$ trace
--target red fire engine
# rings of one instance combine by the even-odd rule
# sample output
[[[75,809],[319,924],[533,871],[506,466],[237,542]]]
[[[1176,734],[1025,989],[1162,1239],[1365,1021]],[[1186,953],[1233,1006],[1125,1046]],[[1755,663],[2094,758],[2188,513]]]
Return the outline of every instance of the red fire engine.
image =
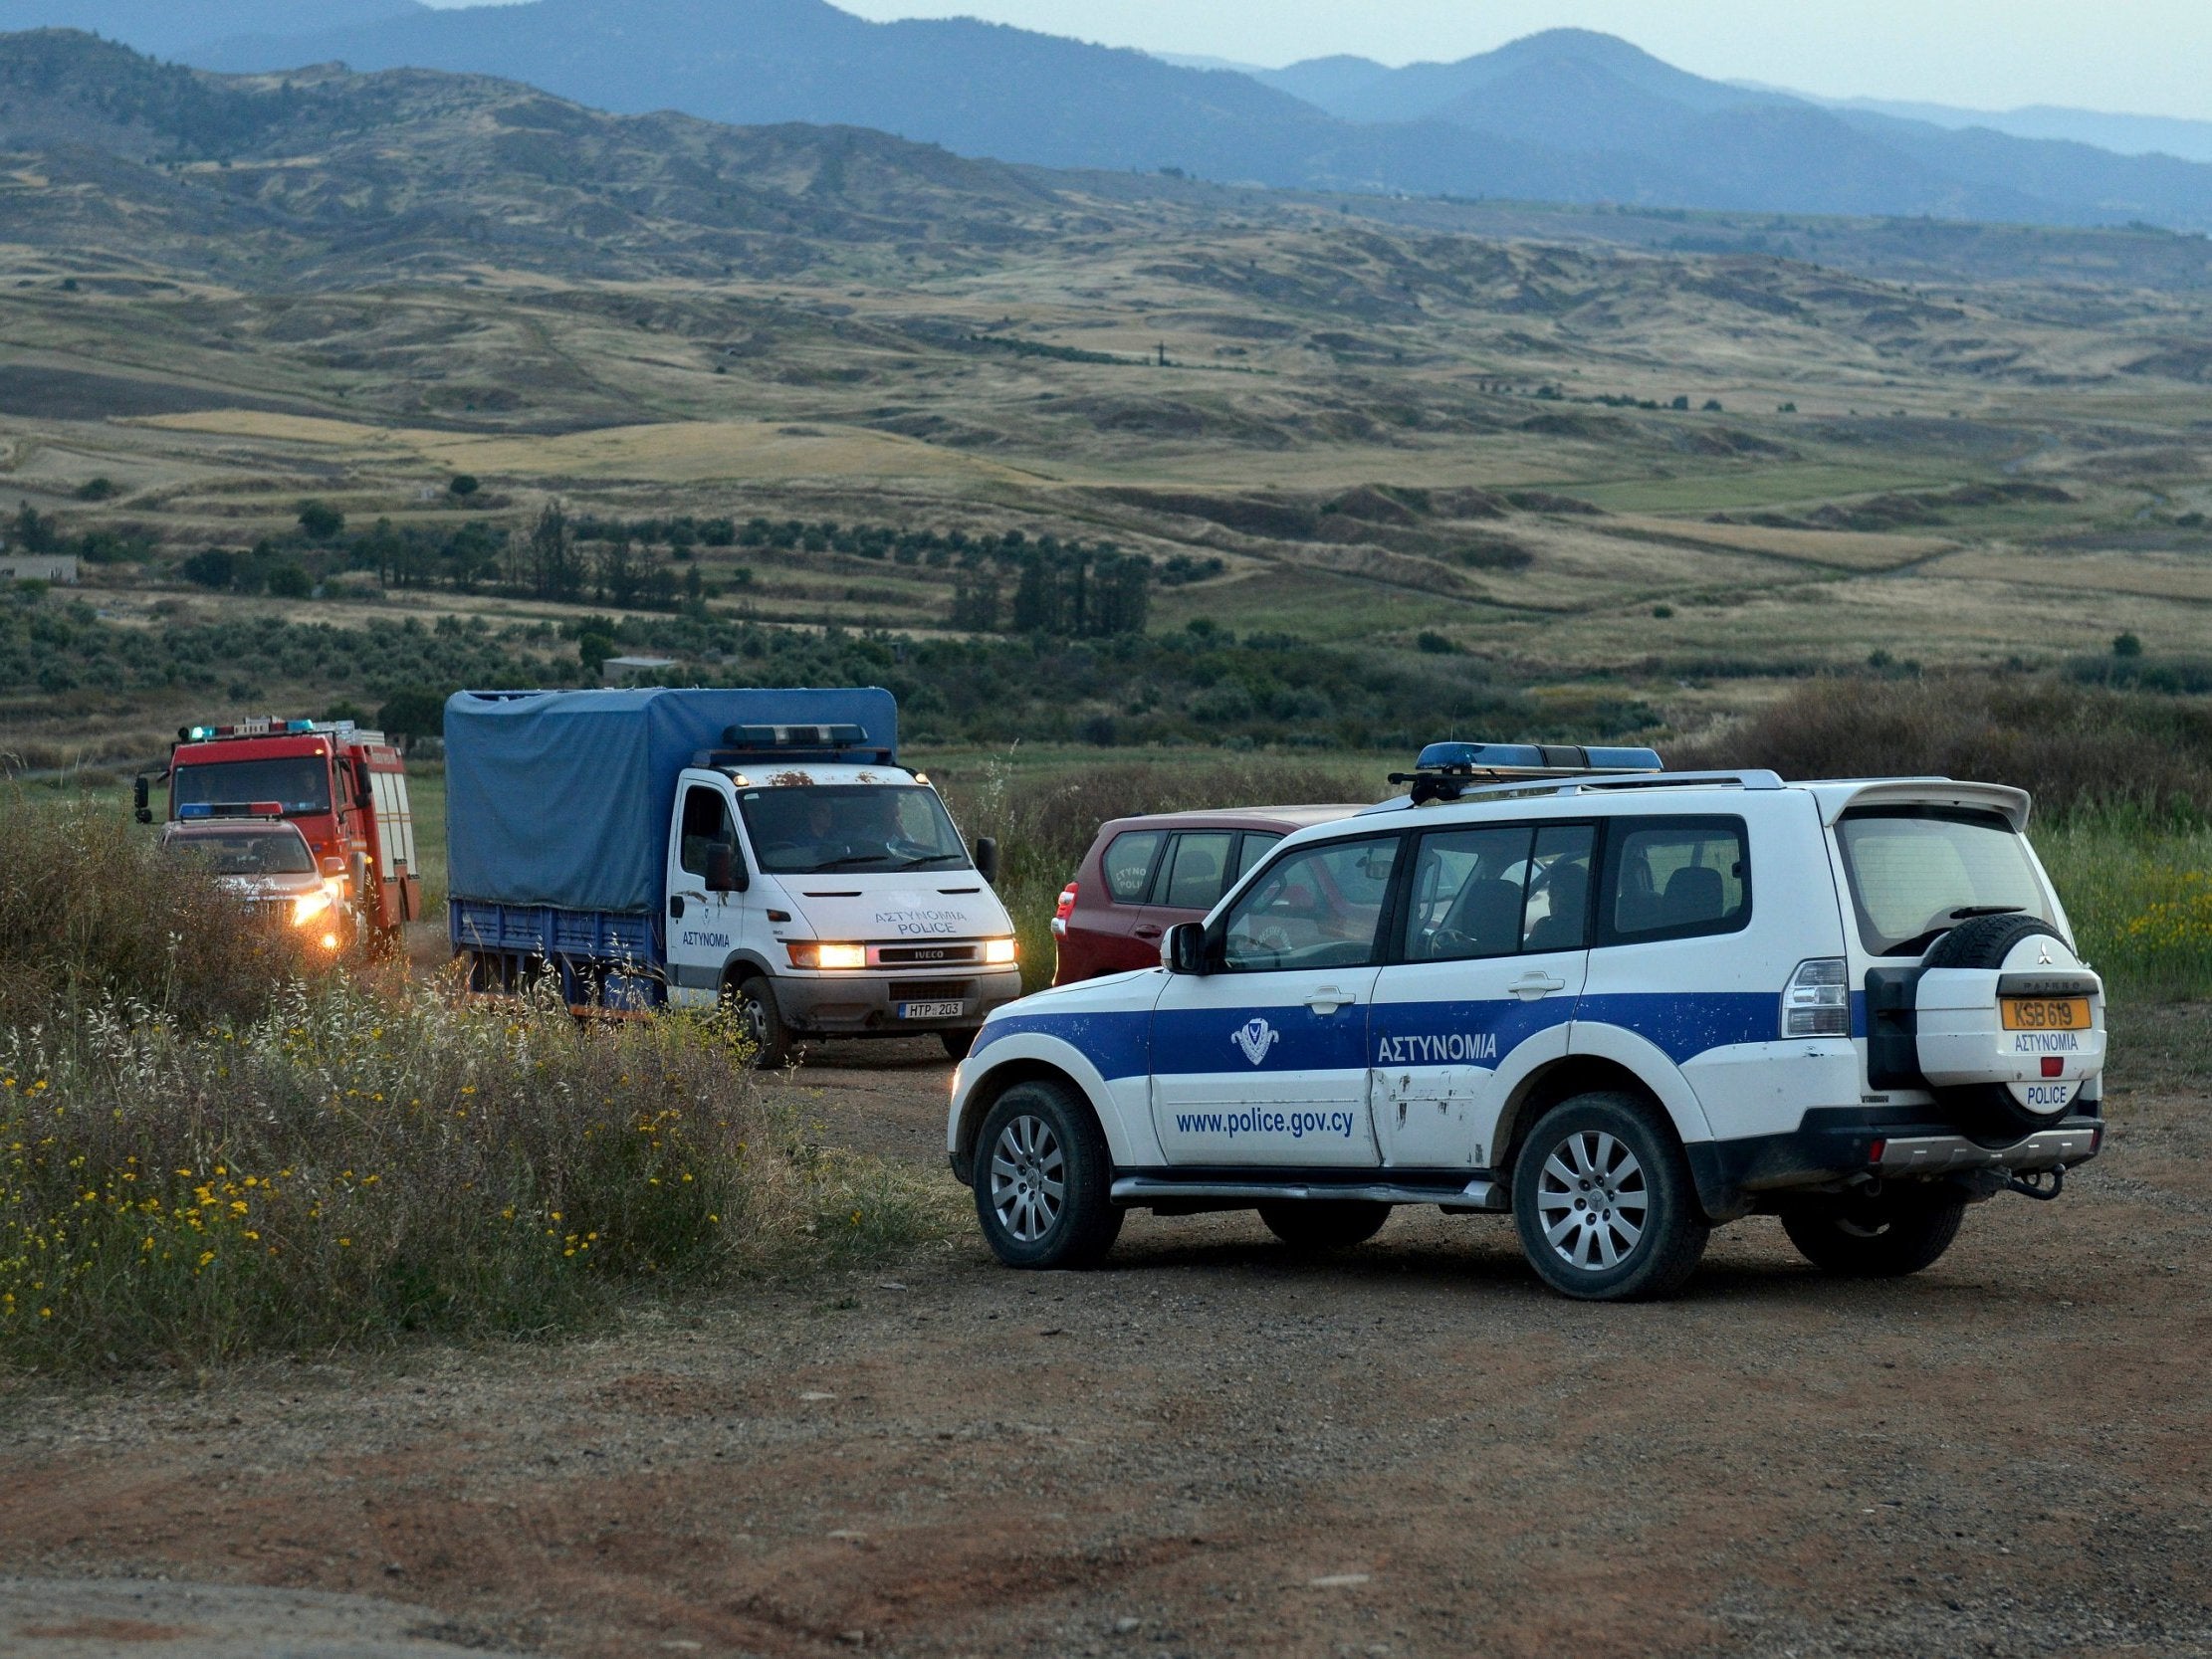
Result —
[[[407,784],[401,753],[379,732],[359,729],[351,723],[267,718],[229,725],[181,727],[167,769],[169,819],[179,821],[272,809],[301,829],[326,876],[342,879],[364,934],[373,947],[394,945],[403,923],[420,918],[422,902]],[[152,822],[147,777],[138,778],[135,791],[138,820]]]

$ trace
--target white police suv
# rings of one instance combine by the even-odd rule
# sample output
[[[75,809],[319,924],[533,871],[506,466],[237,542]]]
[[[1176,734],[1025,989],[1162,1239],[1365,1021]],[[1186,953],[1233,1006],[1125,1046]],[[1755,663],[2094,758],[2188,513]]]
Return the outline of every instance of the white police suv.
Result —
[[[2024,835],[2030,800],[2020,789],[1935,778],[1787,783],[1770,772],[1664,774],[1652,750],[1451,743],[1425,749],[1407,795],[1287,838],[1200,923],[1171,930],[1160,967],[1050,989],[994,1012],[953,1082],[948,1148],[995,1254],[1014,1267],[1081,1267],[1108,1251],[1130,1207],[1170,1214],[1252,1207],[1293,1248],[1347,1247],[1373,1236],[1396,1204],[1511,1213],[1530,1264],[1557,1291],[1592,1300],[1665,1295],[1687,1279],[1716,1223],[1773,1212],[1803,1255],[1832,1273],[1896,1276],[1928,1266],[1949,1246],[1967,1204],[2009,1189],[2047,1198],[2101,1145],[2103,986],[2076,955],[2066,915]]]

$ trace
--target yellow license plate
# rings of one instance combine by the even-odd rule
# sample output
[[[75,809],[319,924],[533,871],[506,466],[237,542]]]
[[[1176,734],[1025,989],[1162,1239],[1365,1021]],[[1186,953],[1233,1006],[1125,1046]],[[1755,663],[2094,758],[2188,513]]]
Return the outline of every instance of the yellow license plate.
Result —
[[[2087,997],[2075,998],[2000,998],[2003,1027],[2009,1030],[2087,1030],[2091,1024],[2090,1002]]]

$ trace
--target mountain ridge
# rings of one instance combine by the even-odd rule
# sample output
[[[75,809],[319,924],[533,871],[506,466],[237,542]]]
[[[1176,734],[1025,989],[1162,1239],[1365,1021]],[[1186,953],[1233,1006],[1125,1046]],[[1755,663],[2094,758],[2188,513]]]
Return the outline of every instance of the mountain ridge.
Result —
[[[530,0],[517,4],[434,10],[411,0],[341,0],[337,26],[191,45],[188,60],[206,69],[267,74],[334,60],[365,71],[414,66],[517,80],[589,106],[630,114],[670,108],[725,124],[811,123],[870,127],[972,156],[1056,168],[1169,171],[1258,186],[1729,210],[1859,214],[2071,225],[2145,223],[2185,231],[2212,231],[2212,166],[1911,120],[1699,78],[1615,37],[1584,30],[1550,30],[1459,62],[1389,69],[1363,59],[1323,59],[1260,74],[1180,66],[1152,56],[967,18],[864,21],[821,0]],[[143,14],[155,0],[0,0],[0,17]],[[222,0],[177,0],[192,29],[204,29]],[[242,0],[251,16],[269,17],[281,0]]]

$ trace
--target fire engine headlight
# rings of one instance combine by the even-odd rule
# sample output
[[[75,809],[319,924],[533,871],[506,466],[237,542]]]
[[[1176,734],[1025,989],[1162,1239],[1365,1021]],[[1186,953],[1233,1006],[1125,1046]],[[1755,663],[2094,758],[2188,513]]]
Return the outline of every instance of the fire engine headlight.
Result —
[[[858,943],[838,942],[791,941],[785,945],[792,966],[805,969],[844,970],[865,968],[867,964],[866,945]]]
[[[1002,965],[1014,963],[1017,959],[1017,940],[1011,937],[986,939],[984,943],[983,961],[988,965]]]

